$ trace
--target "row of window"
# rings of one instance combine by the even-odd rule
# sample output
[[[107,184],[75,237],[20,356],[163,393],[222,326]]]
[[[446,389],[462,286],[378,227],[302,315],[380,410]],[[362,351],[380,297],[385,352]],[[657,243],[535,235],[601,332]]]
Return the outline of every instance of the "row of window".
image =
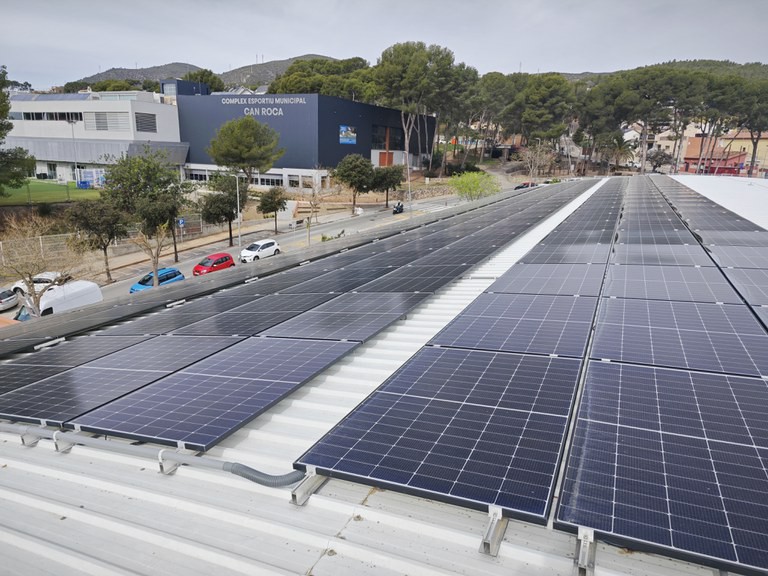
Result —
[[[58,121],[77,122],[84,121],[85,130],[92,131],[130,131],[129,117],[128,112],[24,112],[11,112],[10,120],[45,121]],[[157,133],[157,120],[155,114],[135,112],[136,132],[142,132]]]

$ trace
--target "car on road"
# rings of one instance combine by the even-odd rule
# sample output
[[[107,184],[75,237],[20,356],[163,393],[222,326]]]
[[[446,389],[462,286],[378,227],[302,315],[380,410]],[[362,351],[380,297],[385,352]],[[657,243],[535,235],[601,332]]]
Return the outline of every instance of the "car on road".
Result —
[[[67,274],[63,274],[60,272],[48,271],[40,273],[32,277],[35,291],[39,293],[44,290],[55,281],[62,283],[59,279],[64,276],[63,283],[68,281],[72,278]],[[27,291],[27,283],[23,280],[17,280],[12,286],[12,290],[19,296],[25,296]]]
[[[534,182],[524,182],[514,187],[514,190],[525,189],[535,187],[538,185]]]
[[[177,269],[173,268],[162,268],[158,270],[158,275],[159,285],[165,285],[179,281],[181,281],[185,279],[184,275]],[[150,272],[130,287],[130,293],[135,293],[152,288],[154,283],[154,272]]]
[[[1,291],[0,292],[0,311],[8,310],[14,308],[18,304],[19,300],[18,294],[11,289],[6,289]]]
[[[267,238],[252,243],[240,252],[239,258],[242,263],[252,262],[252,261],[271,256],[276,255],[280,253],[280,247],[276,240]]]
[[[193,275],[197,276],[233,267],[235,266],[235,262],[231,255],[227,253],[215,253],[206,257],[193,268]]]

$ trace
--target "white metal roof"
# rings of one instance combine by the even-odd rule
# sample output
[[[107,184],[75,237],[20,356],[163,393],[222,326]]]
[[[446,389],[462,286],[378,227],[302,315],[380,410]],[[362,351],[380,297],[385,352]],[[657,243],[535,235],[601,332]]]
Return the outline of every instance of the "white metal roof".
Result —
[[[129,574],[311,574],[315,576],[364,575],[537,575],[574,574],[575,536],[546,527],[510,519],[497,557],[479,552],[489,516],[485,513],[337,479],[328,480],[303,506],[292,505],[290,488],[268,488],[224,472],[183,466],[172,475],[159,474],[157,461],[79,445],[67,453],[56,453],[53,441],[41,439],[36,447],[23,446],[17,434],[0,433],[0,573],[32,575]],[[289,473],[293,461],[361,401],[532,246],[596,189],[597,185],[563,210],[413,310],[408,316],[362,346],[207,453],[208,457],[241,463],[271,474]],[[711,569],[650,554],[634,553],[599,543],[594,574],[713,574]]]

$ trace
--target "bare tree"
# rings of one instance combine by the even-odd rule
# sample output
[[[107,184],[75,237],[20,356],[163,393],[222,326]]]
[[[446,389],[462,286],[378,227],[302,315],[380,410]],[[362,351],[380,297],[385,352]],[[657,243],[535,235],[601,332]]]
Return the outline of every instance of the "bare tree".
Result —
[[[153,273],[153,286],[157,287],[159,284],[158,272],[159,268],[159,261],[162,255],[162,250],[170,245],[169,224],[163,223],[154,228],[154,235],[150,236],[141,231],[134,237],[130,240],[151,258]]]
[[[4,230],[0,243],[0,281],[14,281],[21,280],[28,307],[37,315],[40,310],[40,301],[46,289],[51,286],[61,285],[77,274],[86,273],[85,259],[82,251],[77,249],[78,243],[72,240],[52,242],[45,237],[49,234],[54,224],[49,220],[36,214],[31,213],[26,215],[11,214],[5,221]],[[50,277],[51,282],[43,284],[35,283],[34,279],[45,272],[54,272]]]

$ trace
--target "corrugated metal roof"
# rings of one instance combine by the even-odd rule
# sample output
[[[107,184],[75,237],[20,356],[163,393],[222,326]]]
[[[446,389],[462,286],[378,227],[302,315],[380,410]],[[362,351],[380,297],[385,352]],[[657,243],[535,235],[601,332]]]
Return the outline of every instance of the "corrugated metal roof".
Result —
[[[546,575],[575,573],[576,536],[510,519],[497,557],[478,551],[489,520],[486,513],[335,479],[327,480],[303,507],[292,505],[290,488],[268,488],[220,471],[183,466],[172,475],[159,474],[157,460],[77,445],[68,453],[56,453],[53,441],[41,439],[36,447],[23,446],[18,435],[0,432],[0,553],[3,574],[214,574],[411,575]],[[238,462],[272,474],[290,472],[292,462],[391,374],[402,363],[585,198],[587,193],[466,276],[437,293],[400,321],[309,382],[304,387],[208,452],[205,457]],[[712,574],[711,569],[654,555],[627,551],[600,543],[595,574]],[[124,440],[110,439],[112,445],[125,445]]]

